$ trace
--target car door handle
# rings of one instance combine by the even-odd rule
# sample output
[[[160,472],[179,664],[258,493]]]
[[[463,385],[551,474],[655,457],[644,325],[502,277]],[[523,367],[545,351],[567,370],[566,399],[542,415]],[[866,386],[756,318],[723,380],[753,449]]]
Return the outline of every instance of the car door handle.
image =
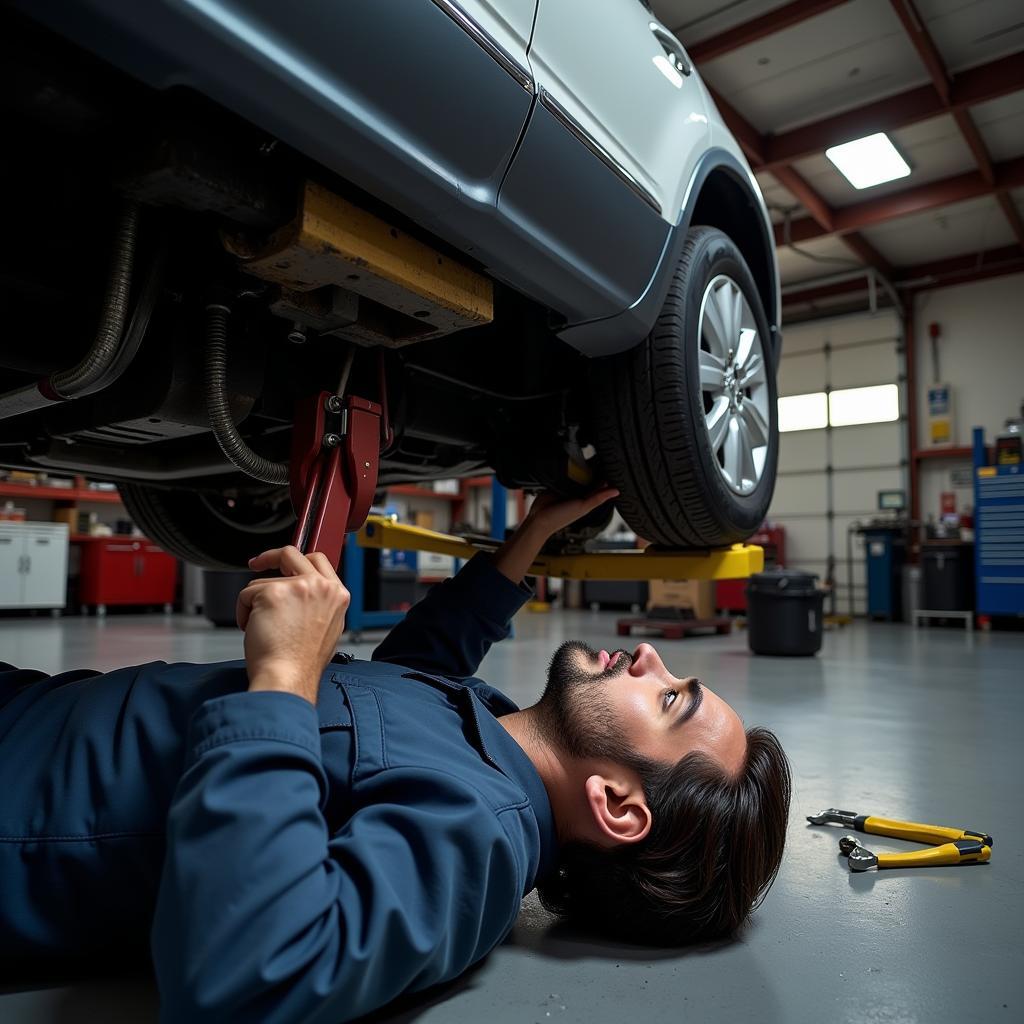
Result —
[[[684,76],[689,76],[693,71],[692,65],[682,45],[674,35],[658,23],[652,21],[649,25],[650,30],[658,41],[675,69]]]

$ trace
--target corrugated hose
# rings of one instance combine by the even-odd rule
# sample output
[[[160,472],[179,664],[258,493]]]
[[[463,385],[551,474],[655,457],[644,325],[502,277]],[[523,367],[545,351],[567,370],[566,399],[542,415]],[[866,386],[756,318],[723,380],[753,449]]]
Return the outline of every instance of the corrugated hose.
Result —
[[[232,417],[226,393],[228,323],[231,310],[221,303],[210,303],[206,308],[205,396],[210,425],[218,444],[226,458],[238,469],[254,479],[270,484],[285,485],[289,483],[289,468],[287,463],[274,462],[259,455],[248,446],[237,430]]]

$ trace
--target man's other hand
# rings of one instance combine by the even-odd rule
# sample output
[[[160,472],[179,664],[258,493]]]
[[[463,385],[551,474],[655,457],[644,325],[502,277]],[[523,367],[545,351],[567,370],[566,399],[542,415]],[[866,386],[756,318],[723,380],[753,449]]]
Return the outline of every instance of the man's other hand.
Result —
[[[253,579],[239,594],[236,611],[237,624],[245,633],[244,650],[251,690],[275,690],[297,694],[315,705],[321,673],[333,654],[344,627],[344,617],[351,598],[326,556],[318,552],[305,556],[294,546],[267,550],[249,561],[249,567],[256,571],[279,569],[281,577]]]
[[[560,529],[576,521],[598,506],[618,495],[618,490],[610,487],[602,487],[582,497],[566,499],[549,492],[543,493],[536,498],[525,518],[494,555],[494,566],[515,584],[521,583],[531,566],[550,537]]]
[[[605,486],[599,488],[584,496],[577,498],[564,498],[549,491],[539,494],[532,504],[522,526],[535,527],[539,534],[549,537],[561,529],[577,521],[599,506],[618,496],[619,492],[616,488]]]

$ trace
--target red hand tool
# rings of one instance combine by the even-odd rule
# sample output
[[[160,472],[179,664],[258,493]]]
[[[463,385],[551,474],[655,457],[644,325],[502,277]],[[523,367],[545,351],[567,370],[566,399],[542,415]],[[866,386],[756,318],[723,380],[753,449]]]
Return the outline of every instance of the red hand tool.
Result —
[[[390,439],[390,428],[382,423],[382,408],[380,404],[355,396],[341,398],[327,390],[298,402],[292,440],[290,486],[292,502],[299,515],[293,542],[303,553],[323,552],[337,570],[339,565],[346,533],[357,530],[366,519],[376,489],[382,439]]]

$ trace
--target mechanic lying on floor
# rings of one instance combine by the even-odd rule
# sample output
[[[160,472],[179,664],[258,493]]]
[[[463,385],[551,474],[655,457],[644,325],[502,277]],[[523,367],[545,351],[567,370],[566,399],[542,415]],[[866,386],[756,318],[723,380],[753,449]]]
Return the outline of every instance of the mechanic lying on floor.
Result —
[[[673,678],[649,644],[610,655],[571,641],[555,651],[542,700],[523,710],[473,675],[491,643],[507,636],[509,619],[529,595],[522,577],[549,536],[615,493],[604,491],[580,500],[537,499],[524,523],[494,556],[479,555],[417,605],[365,663],[334,654],[349,596],[325,558],[284,547],[253,559],[254,569],[280,568],[284,577],[252,581],[239,596],[238,622],[245,631],[245,662],[202,665],[154,663],[106,673],[0,670],[0,958],[34,963],[89,954],[115,964],[150,941],[165,1021],[347,1021],[410,991],[454,978],[510,933],[523,896],[536,886],[549,908],[626,940],[673,944],[734,933],[774,877],[782,853],[789,798],[788,762],[772,733],[743,727],[735,711],[698,680]]]

